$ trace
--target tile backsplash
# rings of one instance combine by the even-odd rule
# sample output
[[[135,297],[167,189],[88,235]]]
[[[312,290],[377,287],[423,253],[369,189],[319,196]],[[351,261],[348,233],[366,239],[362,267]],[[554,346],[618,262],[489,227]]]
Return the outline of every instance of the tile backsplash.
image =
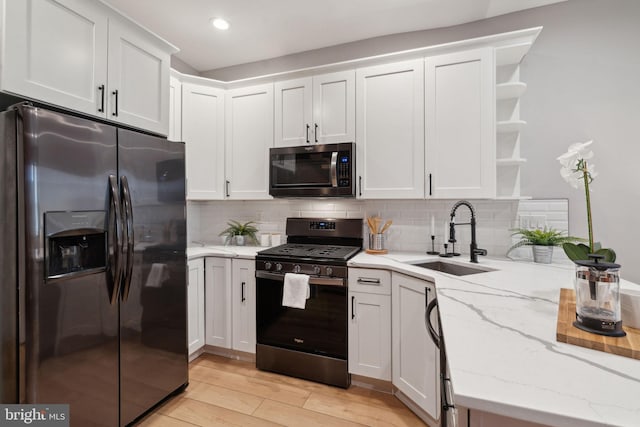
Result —
[[[259,233],[285,233],[285,221],[287,217],[313,217],[364,218],[368,216],[379,215],[383,220],[392,219],[393,224],[386,233],[386,248],[394,250],[426,252],[431,247],[431,217],[435,218],[435,250],[442,251],[445,228],[454,200],[365,200],[278,199],[261,201],[234,201],[230,200],[201,202],[191,201],[187,203],[189,240],[219,245],[221,240],[218,234],[227,227],[227,222],[231,219],[243,222],[254,220],[258,225]],[[523,221],[529,221],[527,226],[548,224],[562,230],[568,223],[567,200],[540,200],[522,201],[500,200],[470,200],[477,212],[477,246],[488,250],[489,255],[503,257],[512,243],[511,228],[523,226]],[[470,226],[461,225],[456,228],[456,251],[467,254],[470,241]],[[456,216],[456,223],[466,223],[470,218],[468,209],[460,207]],[[366,237],[368,230],[363,221],[363,234],[367,243]],[[518,257],[526,257],[524,250]]]

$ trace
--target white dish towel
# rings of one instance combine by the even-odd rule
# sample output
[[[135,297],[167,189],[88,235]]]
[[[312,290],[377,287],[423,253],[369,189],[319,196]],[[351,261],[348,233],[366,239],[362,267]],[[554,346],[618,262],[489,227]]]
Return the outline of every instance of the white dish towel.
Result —
[[[303,309],[305,308],[306,302],[310,295],[309,280],[309,276],[304,274],[286,273],[284,278],[283,293],[282,305],[289,307]]]

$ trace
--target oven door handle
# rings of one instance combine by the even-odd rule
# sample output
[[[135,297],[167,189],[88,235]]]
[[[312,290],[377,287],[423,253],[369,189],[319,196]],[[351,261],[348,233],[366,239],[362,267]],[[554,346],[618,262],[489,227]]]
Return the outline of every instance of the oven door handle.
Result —
[[[331,183],[332,187],[336,187],[338,186],[337,179],[337,162],[338,152],[332,152],[330,168],[331,178]]]
[[[341,278],[322,277],[318,277],[310,276],[309,285],[334,286],[345,287],[345,280]],[[256,271],[256,278],[259,278],[273,280],[284,282],[284,274],[280,274],[267,272],[263,271]]]

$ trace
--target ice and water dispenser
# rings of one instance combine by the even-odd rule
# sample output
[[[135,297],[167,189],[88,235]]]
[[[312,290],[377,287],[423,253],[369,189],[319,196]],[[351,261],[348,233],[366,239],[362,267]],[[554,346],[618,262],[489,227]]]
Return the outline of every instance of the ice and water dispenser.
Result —
[[[68,212],[45,212],[45,274],[47,280],[53,280],[93,273],[106,270],[108,256],[107,243],[107,216],[105,211],[72,211]]]

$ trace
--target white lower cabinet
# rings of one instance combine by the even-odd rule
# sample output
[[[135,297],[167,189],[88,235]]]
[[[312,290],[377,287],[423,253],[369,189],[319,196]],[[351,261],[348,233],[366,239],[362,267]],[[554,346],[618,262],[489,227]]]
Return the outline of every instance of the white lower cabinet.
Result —
[[[206,324],[205,329],[206,336],[205,340],[206,344],[231,349],[231,260],[227,258],[207,257],[205,261],[205,292],[206,296],[205,303],[205,320]]]
[[[349,272],[349,327],[348,331],[349,341],[349,373],[389,381],[391,380],[391,276],[390,272],[383,270],[352,268]]]
[[[392,384],[405,396],[436,421],[440,417],[439,351],[429,335],[426,323],[426,307],[428,302],[435,298],[435,288],[432,283],[406,275],[393,272],[392,277]],[[432,322],[437,331],[436,319],[432,318]]]
[[[189,354],[192,354],[201,348],[205,345],[205,331],[204,308],[205,300],[204,296],[205,286],[205,277],[204,258],[199,258],[188,262],[188,291],[187,295],[188,299],[188,348]]]
[[[256,292],[255,265],[255,260],[234,260],[232,262],[232,280],[231,284],[232,290],[232,349],[251,353],[255,353],[256,341],[256,301],[255,296]]]
[[[247,259],[234,259],[214,257],[206,257],[206,300],[205,310],[206,328],[206,344],[219,347],[251,353],[255,353],[256,335],[255,310],[255,261]]]

